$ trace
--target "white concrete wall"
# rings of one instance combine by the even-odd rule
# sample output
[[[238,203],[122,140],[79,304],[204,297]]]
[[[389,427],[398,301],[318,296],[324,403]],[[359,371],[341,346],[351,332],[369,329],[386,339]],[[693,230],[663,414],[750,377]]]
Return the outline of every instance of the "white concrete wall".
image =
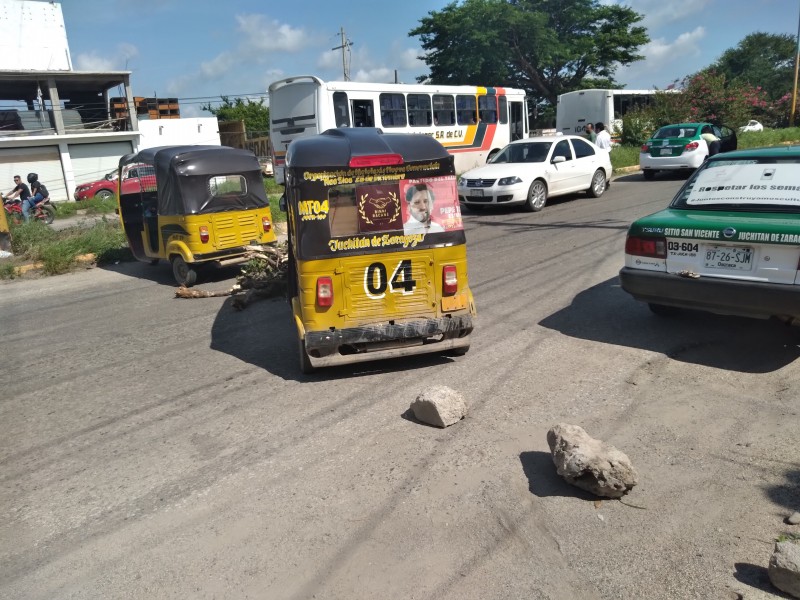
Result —
[[[0,36],[0,70],[35,70],[68,71],[72,70],[72,66],[64,21],[60,3],[28,0],[0,0],[0,22],[2,29]],[[36,40],[32,39],[32,32],[36,32]]]
[[[218,122],[216,117],[203,117],[201,118],[161,119],[151,120],[139,120],[138,125],[141,136],[137,150],[158,146],[181,145],[221,145]]]

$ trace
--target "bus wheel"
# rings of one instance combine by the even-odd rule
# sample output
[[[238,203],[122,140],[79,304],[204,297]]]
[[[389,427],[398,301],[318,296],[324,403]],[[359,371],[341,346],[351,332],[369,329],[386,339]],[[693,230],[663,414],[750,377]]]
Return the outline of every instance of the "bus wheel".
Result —
[[[524,209],[529,212],[538,212],[545,206],[547,199],[547,188],[545,183],[541,180],[537,179],[531,184],[526,201],[524,205]]]
[[[598,169],[593,175],[588,193],[591,198],[599,198],[604,192],[606,190],[607,184],[605,173],[602,169]]]
[[[188,265],[180,255],[174,255],[171,259],[173,274],[176,281],[179,285],[183,285],[190,288],[197,280],[197,272]]]
[[[309,357],[305,347],[304,339],[298,338],[298,342],[299,358],[300,369],[303,374],[311,374],[315,372],[316,368],[312,364]]]

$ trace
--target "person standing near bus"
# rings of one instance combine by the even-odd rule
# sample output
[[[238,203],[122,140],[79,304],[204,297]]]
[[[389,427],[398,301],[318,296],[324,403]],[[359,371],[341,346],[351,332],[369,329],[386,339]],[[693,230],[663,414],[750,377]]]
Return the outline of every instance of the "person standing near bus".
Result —
[[[585,134],[586,138],[590,140],[592,143],[596,143],[597,138],[597,134],[595,133],[593,125],[589,122],[585,127]]]
[[[598,147],[610,152],[611,148],[611,138],[609,133],[606,129],[604,123],[599,122],[594,125],[596,132],[596,138],[595,143]]]

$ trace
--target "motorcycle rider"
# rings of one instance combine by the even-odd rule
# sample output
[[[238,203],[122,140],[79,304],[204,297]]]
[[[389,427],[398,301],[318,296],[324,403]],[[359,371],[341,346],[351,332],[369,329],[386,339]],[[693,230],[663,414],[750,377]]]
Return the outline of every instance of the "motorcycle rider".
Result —
[[[30,184],[31,196],[22,202],[22,213],[23,217],[26,222],[29,220],[29,211],[38,204],[44,201],[49,197],[49,193],[44,185],[38,181],[38,175],[35,173],[29,173],[27,176],[27,180]]]
[[[30,191],[27,185],[21,181],[21,177],[16,174],[13,178],[15,186],[5,197],[5,201],[11,201],[18,197],[20,201],[24,201],[30,197]]]

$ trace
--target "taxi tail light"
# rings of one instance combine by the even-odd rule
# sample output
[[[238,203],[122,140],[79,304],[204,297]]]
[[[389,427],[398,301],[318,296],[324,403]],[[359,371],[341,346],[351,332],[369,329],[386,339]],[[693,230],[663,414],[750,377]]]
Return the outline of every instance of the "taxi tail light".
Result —
[[[640,152],[644,153],[649,152],[650,148],[648,144],[647,145],[646,143],[641,146]]]
[[[332,278],[328,276],[317,277],[316,296],[317,305],[323,307],[328,307],[332,305],[333,301],[333,293]]]
[[[453,295],[457,292],[458,286],[457,271],[455,265],[444,265],[442,273],[442,282],[443,280],[442,293],[445,295]]]
[[[658,258],[662,259],[666,258],[666,239],[662,237],[627,236],[625,247],[625,253],[631,255]]]
[[[693,151],[697,149],[699,147],[699,143],[696,141],[692,141],[694,142],[687,143],[684,149],[686,151]]]
[[[265,233],[269,233],[271,229],[271,223],[270,219],[266,217],[262,217],[262,228],[264,232]]]
[[[209,239],[209,231],[207,226],[200,226],[199,231],[200,238],[202,243],[208,243]]]
[[[379,155],[371,155],[355,156],[350,159],[349,164],[350,168],[396,165],[403,164],[403,157],[399,154],[383,154]]]

